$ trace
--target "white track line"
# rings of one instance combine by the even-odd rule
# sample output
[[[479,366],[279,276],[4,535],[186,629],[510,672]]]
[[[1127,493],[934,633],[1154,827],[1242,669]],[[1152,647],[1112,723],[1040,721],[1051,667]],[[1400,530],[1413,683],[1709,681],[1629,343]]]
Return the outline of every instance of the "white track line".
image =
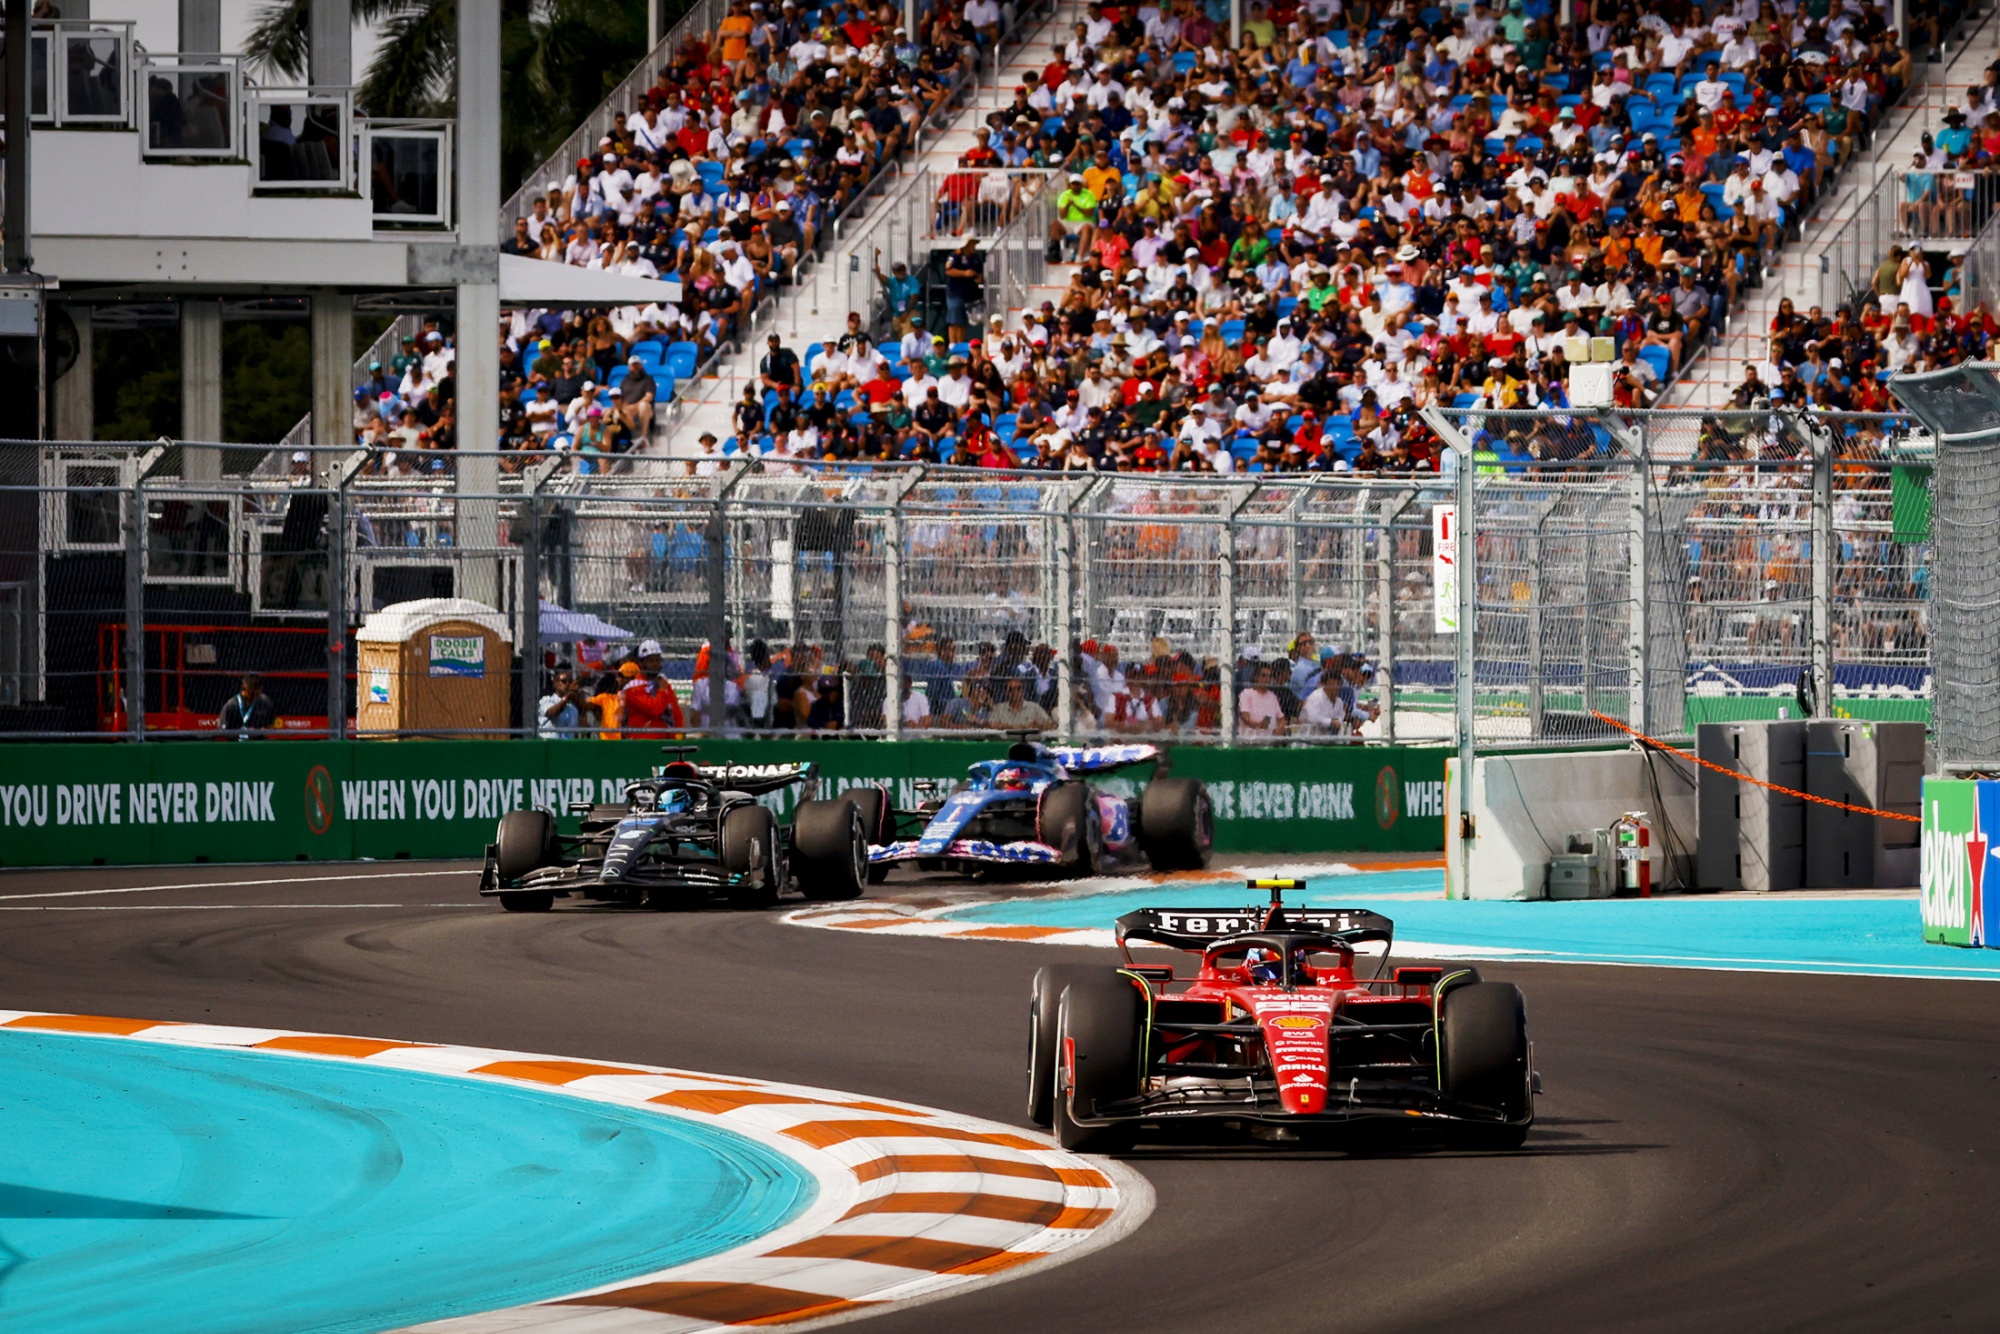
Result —
[[[78,897],[108,894],[123,894],[191,889],[225,888],[370,880],[453,876],[476,879],[476,874],[461,868],[452,870],[402,871],[221,881],[40,892],[0,895],[0,902],[29,899]]]

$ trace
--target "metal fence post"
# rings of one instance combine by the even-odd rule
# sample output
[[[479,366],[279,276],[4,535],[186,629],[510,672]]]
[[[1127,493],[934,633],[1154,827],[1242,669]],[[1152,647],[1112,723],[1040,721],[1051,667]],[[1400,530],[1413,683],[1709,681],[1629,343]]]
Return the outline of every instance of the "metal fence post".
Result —
[[[345,470],[336,468],[328,478],[329,490],[326,519],[327,553],[326,665],[327,735],[330,739],[346,736],[346,701],[345,674],[347,522],[345,504]]]
[[[1066,510],[1050,516],[1050,542],[1055,558],[1055,577],[1058,612],[1055,662],[1057,685],[1055,719],[1058,736],[1065,741],[1074,740],[1075,726],[1073,661],[1078,640],[1074,592],[1074,573],[1071,548],[1073,516]]]
[[[1814,432],[1807,438],[1813,461],[1811,532],[1811,652],[1815,689],[1814,717],[1833,716],[1834,678],[1831,623],[1833,597],[1835,536],[1833,514],[1833,453],[1830,433]]]
[[[1395,625],[1396,615],[1396,525],[1418,498],[1418,492],[1404,492],[1377,527],[1377,575],[1380,606],[1378,662],[1376,675],[1379,698],[1381,735],[1388,741],[1395,741],[1397,665],[1395,661],[1396,645]]]
[[[708,525],[707,541],[709,606],[708,713],[703,722],[708,735],[720,737],[725,734],[727,665],[729,632],[725,581],[728,565],[726,550],[727,533],[726,496],[718,495],[714,501]]]
[[[1237,738],[1237,716],[1235,671],[1238,654],[1236,630],[1236,533],[1233,508],[1224,518],[1219,538],[1219,564],[1222,653],[1219,674],[1220,738],[1223,745],[1233,744]]]
[[[1628,538],[1630,605],[1628,633],[1629,680],[1628,722],[1641,731],[1650,731],[1652,723],[1647,677],[1648,659],[1649,526],[1648,479],[1644,457],[1633,463],[1628,514]]]
[[[542,518],[538,492],[538,479],[530,477],[523,489],[520,503],[521,527],[520,545],[521,588],[518,596],[521,608],[520,654],[521,673],[518,685],[523,736],[531,738],[539,735],[539,704],[543,653],[540,640],[539,613],[541,578],[541,538]]]
[[[922,475],[920,468],[903,480],[892,498],[884,522],[884,591],[885,613],[883,645],[885,649],[883,723],[888,740],[900,740],[902,736],[902,687],[904,667],[901,656],[904,647],[902,562],[904,538],[903,523],[903,502]]]
[[[1456,483],[1456,532],[1454,538],[1453,562],[1458,583],[1458,627],[1454,679],[1459,781],[1456,786],[1457,826],[1451,846],[1457,873],[1453,878],[1458,898],[1469,898],[1471,857],[1474,837],[1472,782],[1476,750],[1476,708],[1477,558],[1476,467],[1470,447],[1460,446]]]
[[[142,477],[135,476],[126,499],[123,539],[125,544],[123,690],[127,729],[132,740],[143,741],[145,736],[145,677],[144,554],[146,511]]]

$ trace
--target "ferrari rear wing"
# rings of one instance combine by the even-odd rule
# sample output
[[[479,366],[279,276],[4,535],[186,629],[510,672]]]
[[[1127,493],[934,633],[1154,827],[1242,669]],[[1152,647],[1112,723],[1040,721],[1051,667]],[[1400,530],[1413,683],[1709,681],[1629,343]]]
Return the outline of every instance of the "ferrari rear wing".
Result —
[[[1269,912],[1257,909],[1139,909],[1116,918],[1116,939],[1122,949],[1130,942],[1147,942],[1182,950],[1202,951],[1219,942],[1238,937],[1291,931],[1329,936],[1350,945],[1378,941],[1388,945],[1393,941],[1393,922],[1381,914],[1361,909],[1280,909]]]

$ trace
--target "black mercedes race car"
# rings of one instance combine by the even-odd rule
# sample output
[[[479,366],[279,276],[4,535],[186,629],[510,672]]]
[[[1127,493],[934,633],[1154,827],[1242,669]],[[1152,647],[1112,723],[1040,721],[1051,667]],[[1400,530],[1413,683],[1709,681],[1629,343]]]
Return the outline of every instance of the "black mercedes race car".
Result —
[[[593,899],[664,907],[698,904],[718,895],[734,908],[769,907],[788,884],[816,901],[859,897],[867,880],[868,850],[860,811],[852,799],[816,800],[817,767],[810,763],[767,765],[698,765],[686,759],[692,748],[667,748],[677,759],[655,769],[653,777],[627,783],[622,804],[572,804],[570,813],[582,817],[578,836],[558,835],[554,817],[541,809],[506,813],[486,854],[479,892],[518,912],[548,911],[556,897],[576,894]],[[801,796],[788,825],[757,799],[796,785]]]

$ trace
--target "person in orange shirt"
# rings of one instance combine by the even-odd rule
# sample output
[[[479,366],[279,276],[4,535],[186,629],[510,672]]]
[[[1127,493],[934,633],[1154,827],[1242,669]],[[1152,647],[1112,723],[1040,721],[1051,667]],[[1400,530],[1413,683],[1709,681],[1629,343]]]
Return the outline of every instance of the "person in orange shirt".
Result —
[[[685,719],[676,692],[662,674],[663,654],[659,641],[649,639],[641,643],[637,657],[637,674],[623,688],[620,701],[624,736],[629,739],[667,739],[671,734],[668,724],[675,730],[685,727]]]
[[[746,4],[741,0],[732,5],[730,14],[722,21],[717,30],[722,44],[722,57],[725,63],[732,66],[746,59],[749,49],[749,40],[753,30],[753,23]]]
[[[598,712],[600,723],[599,739],[616,740],[621,738],[621,692],[624,686],[639,673],[636,664],[626,663],[620,672],[606,672],[598,680],[595,692],[588,701]]]

